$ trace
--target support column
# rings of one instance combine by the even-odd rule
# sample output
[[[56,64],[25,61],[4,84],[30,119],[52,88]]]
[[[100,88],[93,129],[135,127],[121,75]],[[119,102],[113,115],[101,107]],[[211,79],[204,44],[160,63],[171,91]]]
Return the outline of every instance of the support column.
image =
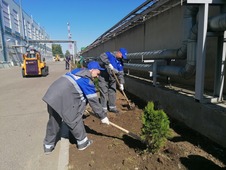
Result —
[[[208,16],[208,12],[209,4],[207,3],[203,4],[200,4],[199,8],[199,12],[198,17],[199,17],[198,30],[197,50],[197,55],[196,72],[195,91],[195,99],[201,102],[203,102],[204,84],[205,69],[206,51],[206,42],[207,28]]]
[[[224,80],[225,74],[224,76],[225,72],[225,68],[226,52],[226,41],[225,43],[226,39],[226,31],[224,31],[224,39],[223,44],[222,57],[220,61],[220,66],[219,71],[220,69],[219,80],[219,94],[218,101],[222,101],[223,99],[223,94]]]

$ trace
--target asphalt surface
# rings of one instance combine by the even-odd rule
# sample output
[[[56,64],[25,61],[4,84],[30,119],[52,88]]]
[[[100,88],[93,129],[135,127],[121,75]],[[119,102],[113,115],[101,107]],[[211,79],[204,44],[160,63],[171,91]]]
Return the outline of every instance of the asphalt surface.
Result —
[[[49,75],[45,77],[36,77],[22,78],[21,69],[19,66],[2,69],[0,69],[0,123],[1,127],[0,134],[0,170],[57,170],[66,169],[69,155],[68,140],[66,139],[62,139],[58,142],[54,151],[49,155],[45,155],[43,151],[43,141],[45,134],[48,115],[46,108],[46,104],[42,101],[42,98],[50,84],[60,76],[66,72],[64,62],[50,62],[46,64],[49,66]]]

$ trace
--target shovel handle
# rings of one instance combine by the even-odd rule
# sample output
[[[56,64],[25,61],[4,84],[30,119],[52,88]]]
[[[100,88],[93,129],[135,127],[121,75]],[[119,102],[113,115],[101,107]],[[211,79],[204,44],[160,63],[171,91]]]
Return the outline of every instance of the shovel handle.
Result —
[[[111,122],[108,123],[113,126],[118,129],[119,129],[124,132],[127,133],[127,134],[135,139],[139,140],[139,141],[143,142],[141,138],[135,134],[123,128],[118,125],[115,124]]]
[[[122,92],[125,98],[129,104],[130,104],[129,100],[124,91],[122,89]]]
[[[111,122],[109,122],[109,124],[117,128],[126,133],[129,133],[129,131]]]
[[[118,86],[120,86],[120,83],[117,77],[114,72],[113,70],[112,73],[117,82]],[[123,94],[125,98],[129,104],[130,106],[130,103],[127,96],[126,95],[124,91],[125,90],[121,90],[121,91]]]
[[[135,139],[139,140],[139,141],[143,142],[143,141],[140,137],[133,133],[123,128],[118,125],[116,125],[116,124],[109,121],[109,124],[118,129],[124,132]],[[84,111],[89,114],[90,114],[95,117],[96,117],[93,113],[87,110]]]
[[[120,83],[115,73],[114,72],[113,70],[112,73],[117,82],[118,86],[120,86]]]

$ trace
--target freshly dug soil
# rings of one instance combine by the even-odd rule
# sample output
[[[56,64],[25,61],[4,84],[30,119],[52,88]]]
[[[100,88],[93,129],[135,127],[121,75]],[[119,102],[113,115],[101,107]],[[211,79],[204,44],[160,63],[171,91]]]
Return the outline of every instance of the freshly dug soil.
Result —
[[[167,141],[166,146],[156,153],[152,154],[145,151],[146,145],[122,131],[110,125],[101,124],[100,120],[91,115],[88,115],[84,117],[84,121],[89,140],[90,139],[94,140],[93,144],[83,151],[77,150],[74,139],[70,137],[69,162],[69,169],[72,170],[145,170],[174,170],[179,169],[183,170],[187,169],[194,170],[211,170],[226,169],[226,150],[212,142],[206,138],[184,126],[184,125],[174,120],[170,120],[171,124],[170,125],[173,131],[173,138]],[[113,113],[109,112],[108,115],[110,121],[139,136],[140,136],[142,127],[141,116],[143,110],[146,105],[143,101],[135,100],[131,101],[136,104],[135,110],[128,110],[126,101],[119,91],[117,94],[117,106],[121,113],[117,115]]]

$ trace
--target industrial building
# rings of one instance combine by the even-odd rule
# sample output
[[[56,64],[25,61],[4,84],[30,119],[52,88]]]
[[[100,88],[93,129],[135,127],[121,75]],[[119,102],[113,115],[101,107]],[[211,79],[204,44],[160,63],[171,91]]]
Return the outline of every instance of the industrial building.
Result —
[[[22,55],[26,50],[29,44],[28,41],[31,40],[49,40],[50,38],[48,34],[45,31],[37,22],[33,20],[32,16],[26,13],[22,8],[20,1],[19,0],[19,4],[12,0],[1,0],[0,3],[1,7],[0,18],[0,28],[1,26],[0,33],[0,67],[7,67],[20,65],[22,61]],[[52,48],[51,44],[47,43],[33,43],[34,48],[40,52],[43,57],[47,58],[52,58]]]
[[[189,127],[200,133],[221,145],[226,147],[226,108],[225,97],[226,93],[225,76],[225,60],[226,48],[225,44],[226,28],[226,1],[222,0],[147,0],[99,37],[91,44],[80,53],[86,58],[94,58],[104,52],[117,50],[122,47],[126,48],[128,52],[128,62],[124,64],[125,72],[125,89],[131,93],[146,101],[153,101],[159,104],[160,108],[165,110],[170,116],[182,122]]]

